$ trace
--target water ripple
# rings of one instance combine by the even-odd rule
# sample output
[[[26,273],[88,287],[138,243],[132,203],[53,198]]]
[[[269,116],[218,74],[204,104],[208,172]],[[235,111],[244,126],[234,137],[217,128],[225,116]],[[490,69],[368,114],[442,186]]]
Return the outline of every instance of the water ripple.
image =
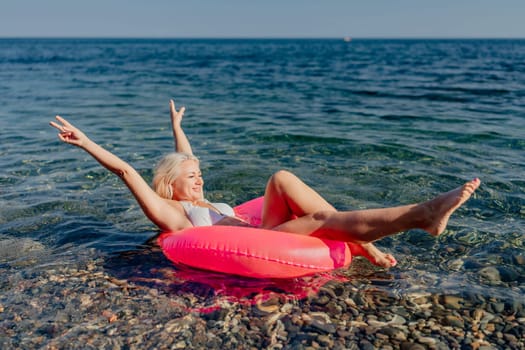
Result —
[[[525,41],[442,40],[354,40],[350,44],[337,40],[32,40],[1,39],[0,44],[0,127],[0,145],[0,235],[42,241],[51,254],[76,254],[84,248],[94,248],[100,256],[140,246],[157,233],[119,180],[79,150],[60,143],[47,123],[56,113],[70,118],[94,140],[132,164],[151,182],[153,164],[173,147],[167,110],[170,97],[187,107],[184,125],[197,155],[201,156],[208,197],[236,204],[262,194],[269,174],[283,167],[294,171],[341,209],[370,208],[421,201],[479,175],[484,183],[474,198],[452,218],[448,233],[436,240],[413,231],[377,243],[397,255],[401,265],[385,284],[407,292],[435,289],[457,291],[458,285],[472,284],[484,294],[516,296],[504,286],[523,288],[523,279],[510,277],[495,284],[484,279],[482,269],[495,266],[510,276],[525,274],[519,255],[523,254],[525,181],[525,122]]]

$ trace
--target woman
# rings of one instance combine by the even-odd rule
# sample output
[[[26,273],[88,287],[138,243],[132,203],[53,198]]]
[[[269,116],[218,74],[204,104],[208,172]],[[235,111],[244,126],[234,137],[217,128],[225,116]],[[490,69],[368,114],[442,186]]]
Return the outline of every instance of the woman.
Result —
[[[270,177],[265,190],[261,228],[308,235],[355,243],[350,245],[353,255],[363,255],[376,265],[387,267],[393,266],[397,263],[393,257],[378,250],[371,242],[410,229],[422,229],[435,236],[441,234],[445,229],[451,214],[466,201],[480,185],[479,179],[474,179],[455,189],[426,202],[389,208],[352,211],[338,211],[311,188],[290,172],[281,170]],[[60,116],[55,117],[59,123],[51,122],[51,126],[59,130],[58,136],[62,141],[79,147],[90,154],[102,165],[120,177],[132,193],[148,218],[163,231],[175,231],[196,226],[211,225],[247,225],[240,219],[235,217],[231,207],[223,203],[210,203],[204,199],[203,188],[204,183],[197,158],[193,154],[190,144],[181,126],[185,107],[177,111],[174,102],[170,100],[170,112],[177,153],[168,155],[161,160],[156,168],[153,182],[154,190],[149,186],[134,168],[113,154],[89,139],[84,133]]]

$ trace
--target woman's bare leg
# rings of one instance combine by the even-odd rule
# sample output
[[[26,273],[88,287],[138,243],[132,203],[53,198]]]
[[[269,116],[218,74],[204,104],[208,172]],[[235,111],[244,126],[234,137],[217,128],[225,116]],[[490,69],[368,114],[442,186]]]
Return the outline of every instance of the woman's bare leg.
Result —
[[[273,175],[268,184],[266,189],[262,220],[262,227],[267,228],[273,228],[290,220],[296,216],[300,217],[321,211],[334,212],[337,210],[315,191],[294,175],[286,171],[280,171]],[[398,263],[393,256],[385,253],[380,250],[371,243],[357,244],[359,243],[348,243],[353,256],[364,256],[372,263],[376,265],[388,268],[396,265]],[[327,238],[321,233],[315,236]]]
[[[441,234],[445,229],[451,214],[471,197],[473,193],[480,185],[480,179],[475,179],[453,190],[424,203],[387,208],[340,212],[328,211],[320,211],[313,214],[309,213],[295,220],[291,220],[274,226],[274,230],[327,237],[332,239],[357,243],[368,243],[410,229],[422,229],[435,236]],[[290,195],[282,195],[289,201]],[[298,205],[293,202],[291,208]]]

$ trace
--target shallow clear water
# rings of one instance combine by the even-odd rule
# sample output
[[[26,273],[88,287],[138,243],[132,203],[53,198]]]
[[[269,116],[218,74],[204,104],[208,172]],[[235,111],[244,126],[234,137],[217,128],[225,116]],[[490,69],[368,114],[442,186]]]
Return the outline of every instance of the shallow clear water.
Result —
[[[434,290],[456,294],[469,285],[473,293],[510,300],[523,297],[525,286],[524,240],[525,208],[525,40],[355,40],[350,43],[338,40],[2,40],[0,46],[0,241],[5,242],[0,262],[4,275],[32,274],[57,264],[73,264],[80,259],[108,258],[107,270],[120,277],[133,278],[133,271],[150,260],[176,270],[156,252],[148,258],[149,240],[159,231],[147,220],[122,183],[82,151],[61,143],[48,123],[57,113],[71,120],[97,142],[128,161],[150,181],[155,162],[173,148],[168,113],[168,99],[187,107],[184,124],[196,154],[201,158],[208,198],[237,204],[262,194],[267,177],[282,167],[293,171],[340,209],[383,207],[420,201],[457,186],[474,177],[481,177],[482,185],[475,196],[453,216],[446,234],[434,239],[416,230],[380,241],[377,245],[397,256],[399,266],[369,279],[375,286],[398,294]],[[370,267],[341,272],[345,277],[368,276]],[[3,289],[2,304],[16,303],[16,295]],[[495,266],[501,278],[487,278],[485,272]],[[13,246],[13,240],[27,240],[29,246]],[[145,257],[127,260],[123,253]],[[380,280],[386,273],[388,284]]]

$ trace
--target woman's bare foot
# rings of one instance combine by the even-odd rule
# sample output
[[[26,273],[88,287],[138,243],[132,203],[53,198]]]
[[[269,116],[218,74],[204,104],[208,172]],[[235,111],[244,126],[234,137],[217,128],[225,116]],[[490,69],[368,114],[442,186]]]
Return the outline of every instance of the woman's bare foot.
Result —
[[[353,256],[361,256],[369,260],[373,264],[380,267],[389,268],[395,266],[397,263],[396,259],[391,255],[381,251],[374,245],[372,243],[360,244],[349,242],[347,243]]]
[[[423,204],[428,209],[430,217],[430,224],[427,226],[422,228],[434,236],[440,235],[445,229],[448,223],[448,221],[452,213],[469,199],[474,192],[480,185],[480,180],[477,178],[466,183],[462,186],[441,195]]]

